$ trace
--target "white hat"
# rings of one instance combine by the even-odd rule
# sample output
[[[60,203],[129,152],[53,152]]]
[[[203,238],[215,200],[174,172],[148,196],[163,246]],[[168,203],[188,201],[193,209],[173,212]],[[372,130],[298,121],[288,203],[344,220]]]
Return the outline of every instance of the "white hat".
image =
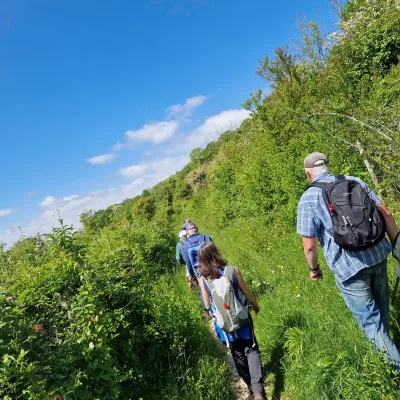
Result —
[[[185,230],[181,230],[178,235],[181,240],[182,238],[187,236],[187,231]]]

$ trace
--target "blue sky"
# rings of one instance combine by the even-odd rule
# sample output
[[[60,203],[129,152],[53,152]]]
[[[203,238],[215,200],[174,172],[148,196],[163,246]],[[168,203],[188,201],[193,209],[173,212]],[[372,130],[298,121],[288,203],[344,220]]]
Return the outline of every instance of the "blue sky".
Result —
[[[19,238],[19,225],[28,236],[49,231],[56,222],[54,211],[58,209],[67,222],[78,225],[79,214],[85,210],[103,208],[137,194],[183,167],[192,148],[204,145],[229,128],[236,128],[248,114],[239,106],[253,92],[266,86],[255,74],[259,59],[279,45],[287,44],[296,32],[296,21],[303,16],[321,21],[331,31],[336,20],[328,0],[274,2],[265,0],[118,0],[113,2],[100,0],[0,0],[0,129],[1,135],[0,166],[3,173],[0,191],[0,240],[10,244]]]

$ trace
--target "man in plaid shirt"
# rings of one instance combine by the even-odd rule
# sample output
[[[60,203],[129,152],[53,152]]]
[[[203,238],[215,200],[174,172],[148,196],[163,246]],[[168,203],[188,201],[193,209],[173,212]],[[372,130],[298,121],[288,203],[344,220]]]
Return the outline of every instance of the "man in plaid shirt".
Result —
[[[310,277],[313,281],[322,278],[322,272],[317,260],[317,245],[319,240],[322,247],[326,262],[335,275],[336,283],[347,305],[358,325],[372,342],[377,350],[385,353],[396,370],[400,372],[400,354],[389,335],[389,291],[387,271],[387,259],[391,251],[391,246],[386,238],[374,246],[364,250],[354,251],[345,250],[335,243],[332,236],[332,221],[327,207],[323,200],[322,189],[317,187],[311,187],[302,196],[298,204],[297,231],[302,237],[304,251],[309,267]],[[328,157],[321,153],[311,153],[304,159],[304,166],[307,177],[310,182],[334,182],[336,177],[329,173]],[[358,181],[368,192],[370,198],[380,210],[386,221],[386,232],[390,242],[394,243],[398,230],[395,220],[389,211],[382,203],[378,196],[361,180],[353,177],[346,177],[346,179]]]

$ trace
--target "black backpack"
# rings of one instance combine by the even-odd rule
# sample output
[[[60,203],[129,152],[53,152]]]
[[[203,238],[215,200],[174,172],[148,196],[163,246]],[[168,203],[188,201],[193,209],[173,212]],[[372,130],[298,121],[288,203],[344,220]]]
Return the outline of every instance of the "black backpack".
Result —
[[[312,183],[307,189],[313,187],[318,187],[323,189],[323,198],[332,219],[333,231],[333,238],[336,244],[345,249],[354,251],[363,250],[373,246],[380,242],[385,236],[386,230],[386,225],[384,217],[368,195],[368,191],[358,182],[354,180],[348,180],[343,176],[339,174],[334,182],[329,183],[321,182]]]

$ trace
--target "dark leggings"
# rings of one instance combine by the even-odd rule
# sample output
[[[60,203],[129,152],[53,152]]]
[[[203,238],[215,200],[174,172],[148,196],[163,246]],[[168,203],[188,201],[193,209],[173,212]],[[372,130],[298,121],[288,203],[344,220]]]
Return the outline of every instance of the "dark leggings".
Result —
[[[253,392],[260,392],[264,393],[264,381],[261,360],[261,356],[257,342],[254,336],[254,339],[239,339],[233,342],[230,342],[230,350],[239,376],[244,380],[246,384],[252,388]]]

